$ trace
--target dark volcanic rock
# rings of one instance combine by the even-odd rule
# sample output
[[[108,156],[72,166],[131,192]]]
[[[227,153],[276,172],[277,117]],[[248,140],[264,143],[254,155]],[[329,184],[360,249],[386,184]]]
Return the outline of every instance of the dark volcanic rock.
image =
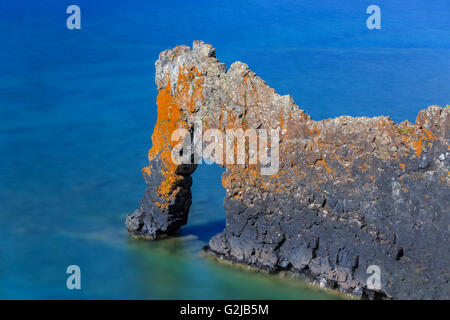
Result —
[[[171,135],[178,127],[193,131],[195,117],[201,117],[204,129],[215,128],[222,132],[230,128],[280,128],[279,171],[271,176],[260,175],[260,165],[224,165],[227,169],[221,180],[227,192],[225,202],[226,230],[210,239],[209,250],[224,258],[271,271],[287,270],[308,276],[323,285],[366,298],[450,298],[449,273],[449,210],[450,206],[449,169],[449,108],[433,106],[419,112],[415,125],[406,121],[399,124],[384,116],[372,118],[343,116],[315,122],[297,106],[290,96],[280,96],[242,62],[234,62],[228,69],[215,58],[215,49],[197,40],[193,47],[181,46],[162,52],[156,64],[156,81],[158,88],[158,120],[152,137],[153,145],[149,153],[150,165],[142,170],[148,187],[139,209],[127,217],[127,227],[132,234],[153,239],[176,230],[186,223],[191,199],[190,187],[192,183],[190,175],[195,169],[195,165],[176,165],[171,161],[170,152],[175,145],[170,140]],[[380,266],[382,290],[374,291],[367,289],[367,268],[372,265]]]

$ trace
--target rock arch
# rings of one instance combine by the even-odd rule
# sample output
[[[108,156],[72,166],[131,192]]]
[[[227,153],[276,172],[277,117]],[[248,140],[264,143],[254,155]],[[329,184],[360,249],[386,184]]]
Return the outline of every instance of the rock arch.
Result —
[[[280,128],[280,165],[278,174],[267,176],[259,175],[258,166],[240,165],[226,165],[227,170],[222,177],[222,183],[227,192],[224,204],[227,223],[224,231],[210,239],[210,251],[225,258],[272,271],[287,270],[308,276],[329,286],[356,295],[370,294],[365,282],[368,265],[379,265],[382,271],[382,293],[395,298],[449,298],[444,285],[448,279],[449,172],[449,108],[433,106],[419,112],[415,125],[406,121],[399,124],[384,116],[372,118],[343,116],[314,122],[289,96],[280,96],[242,62],[235,62],[228,68],[216,58],[213,46],[194,40],[193,47],[181,46],[162,52],[156,62],[156,74],[158,118],[152,137],[153,145],[149,152],[149,165],[141,171],[148,186],[139,208],[127,217],[126,224],[130,234],[152,239],[171,233],[186,223],[191,201],[192,174],[197,165],[176,165],[171,159],[171,152],[176,143],[170,139],[174,129],[183,128],[193,132],[195,119],[199,115],[206,128]],[[427,269],[426,273],[417,273],[417,269]]]

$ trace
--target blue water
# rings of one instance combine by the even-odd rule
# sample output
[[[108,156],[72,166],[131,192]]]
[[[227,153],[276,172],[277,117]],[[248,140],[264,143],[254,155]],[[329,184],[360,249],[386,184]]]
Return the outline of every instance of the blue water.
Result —
[[[151,133],[156,120],[154,73],[154,62],[162,50],[200,38],[216,47],[217,57],[228,65],[237,60],[245,62],[281,94],[291,94],[297,103],[316,120],[345,114],[366,116],[389,115],[394,121],[413,120],[420,109],[432,104],[450,104],[450,4],[449,0],[417,1],[376,0],[382,12],[382,30],[368,30],[365,25],[367,1],[214,1],[116,1],[104,0],[48,1],[0,0],[0,298],[39,299],[116,298],[120,299],[179,298],[256,298],[325,299],[334,297],[300,283],[226,266],[200,256],[200,247],[224,227],[222,200],[225,192],[220,185],[221,168],[203,165],[194,174],[193,199],[189,222],[175,238],[154,242],[138,240],[129,237],[124,226],[125,215],[137,207],[145,188],[139,169],[146,165]],[[82,13],[82,29],[71,31],[66,28],[66,7],[71,4],[80,5]],[[82,289],[70,291],[66,287],[66,267],[72,264],[80,265],[82,275]]]

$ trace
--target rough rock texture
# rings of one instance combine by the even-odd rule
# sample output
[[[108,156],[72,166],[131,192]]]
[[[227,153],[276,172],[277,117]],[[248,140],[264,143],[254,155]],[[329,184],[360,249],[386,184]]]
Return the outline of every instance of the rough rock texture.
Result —
[[[372,118],[343,116],[315,122],[298,107],[290,96],[280,96],[242,62],[235,62],[228,69],[216,59],[214,47],[195,40],[192,48],[181,46],[162,52],[156,63],[156,73],[158,117],[152,138],[153,145],[149,153],[150,165],[142,170],[148,187],[139,208],[127,217],[126,223],[130,233],[152,239],[173,232],[186,223],[191,199],[191,175],[197,165],[174,165],[169,155],[176,142],[170,142],[171,133],[179,127],[193,131],[194,117],[201,116],[204,128],[216,128],[223,131],[227,128],[280,128],[280,167],[277,175],[261,176],[258,165],[225,165],[227,171],[223,174],[222,183],[227,192],[224,204],[226,219],[226,230],[210,239],[209,247],[214,253],[225,258],[271,271],[286,270],[305,275],[325,285],[359,296],[374,295],[366,286],[368,265],[377,265],[381,268],[382,295],[395,298],[449,298],[449,223],[450,199],[449,176],[450,172],[449,117],[450,109],[433,106],[419,112],[415,125],[405,121],[399,124],[384,116]]]

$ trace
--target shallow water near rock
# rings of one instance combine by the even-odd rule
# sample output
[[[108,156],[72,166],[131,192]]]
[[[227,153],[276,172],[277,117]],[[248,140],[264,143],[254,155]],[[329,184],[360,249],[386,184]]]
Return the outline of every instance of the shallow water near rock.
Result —
[[[365,28],[365,5],[336,4],[330,1],[305,1],[299,4],[259,1],[202,1],[192,4],[181,1],[158,3],[135,1],[132,5],[124,1],[76,1],[82,10],[82,31],[68,31],[65,26],[65,7],[57,0],[32,3],[21,1],[0,4],[0,28],[8,31],[0,34],[2,64],[0,70],[0,177],[0,298],[7,299],[165,299],[260,299],[328,299],[337,297],[303,284],[274,276],[234,268],[201,257],[200,250],[212,236],[223,230],[225,222],[222,204],[225,193],[220,184],[221,168],[203,165],[194,173],[193,200],[188,224],[175,237],[153,242],[135,239],[128,235],[124,223],[126,214],[137,208],[145,188],[140,169],[146,165],[151,133],[156,120],[156,87],[154,83],[154,62],[162,50],[198,39],[213,44],[220,59],[228,64],[239,59],[247,64],[281,94],[291,94],[297,103],[316,120],[345,114],[366,116],[389,115],[396,121],[407,119],[413,122],[418,111],[432,104],[446,105],[450,100],[450,37],[450,4],[446,1],[410,1],[406,9],[403,1],[377,1],[383,12],[382,31],[374,33]],[[73,264],[79,265],[82,273],[82,289],[70,291],[66,287],[66,267]]]

